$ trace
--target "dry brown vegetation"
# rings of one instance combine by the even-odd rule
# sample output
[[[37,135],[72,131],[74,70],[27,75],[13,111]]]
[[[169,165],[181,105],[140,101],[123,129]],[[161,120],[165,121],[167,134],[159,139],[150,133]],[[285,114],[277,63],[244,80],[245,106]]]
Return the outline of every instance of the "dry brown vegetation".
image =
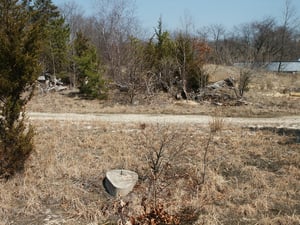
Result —
[[[220,115],[227,116],[263,117],[270,116],[295,115],[299,115],[300,110],[299,97],[290,96],[287,88],[300,88],[300,74],[283,74],[281,75],[259,71],[254,71],[252,77],[250,84],[250,90],[244,94],[245,99],[249,104],[237,107],[235,106],[217,107],[205,101],[198,103],[190,101],[177,101],[174,97],[166,93],[160,93],[152,96],[142,94],[135,96],[133,105],[129,104],[129,95],[118,90],[110,91],[108,100],[101,101],[95,100],[91,101],[87,101],[79,97],[71,90],[59,93],[37,94],[28,106],[28,111],[47,112],[67,112],[90,113],[148,113],[183,114],[212,114],[216,112]],[[238,80],[240,69],[233,67],[227,67],[211,65],[207,67],[207,72],[211,75],[210,82],[221,80],[230,76]]]
[[[282,136],[268,131],[254,131],[222,125],[223,129],[214,134],[207,153],[207,165],[205,182],[201,182],[205,152],[210,130],[210,127],[148,124],[111,124],[99,122],[43,121],[34,121],[37,133],[35,140],[36,151],[27,163],[25,172],[6,182],[0,183],[0,212],[1,224],[116,224],[119,219],[118,208],[119,200],[109,196],[101,185],[107,169],[124,168],[136,171],[139,175],[139,181],[133,192],[122,199],[128,204],[125,215],[137,217],[143,213],[142,199],[147,198],[148,204],[151,205],[153,195],[151,189],[151,169],[148,163],[149,155],[161,141],[163,136],[172,138],[172,144],[166,146],[164,158],[166,165],[163,169],[158,186],[157,201],[162,204],[169,214],[178,216],[182,224],[299,224],[300,220],[300,159],[299,144],[291,137]],[[177,154],[172,154],[178,147],[182,150]],[[219,126],[211,124],[212,127]]]
[[[212,225],[223,224],[257,224],[262,225],[285,224],[296,225],[300,224],[300,161],[299,134],[289,135],[269,130],[252,130],[225,124],[219,117],[213,117],[208,126],[197,124],[178,125],[174,124],[127,123],[106,123],[98,121],[30,121],[36,128],[35,142],[36,150],[27,161],[24,172],[7,181],[0,181],[0,225],[15,224],[19,225],[62,224],[70,225],[93,224],[120,224],[122,218],[126,221],[134,218],[137,224],[143,224],[151,212],[151,206],[156,205],[160,215],[165,218],[175,218],[181,224],[208,224]],[[36,96],[27,108],[31,111],[54,112],[140,112],[163,113],[198,113],[216,115],[241,115],[245,116],[266,115],[299,114],[299,99],[281,93],[283,89],[292,85],[299,87],[299,76],[284,75],[279,77],[272,74],[262,75],[256,74],[250,92],[245,94],[251,105],[240,107],[215,107],[208,103],[192,104],[185,102],[176,102],[164,95],[143,106],[141,99],[138,105],[131,106],[106,102],[88,101],[58,93]],[[139,175],[139,181],[132,193],[122,199],[114,198],[107,194],[102,184],[106,170],[124,168],[136,171]],[[162,165],[153,184],[153,164],[150,159],[163,143]],[[227,73],[214,70],[216,80],[235,74],[232,68]],[[120,211],[120,202],[124,203]]]

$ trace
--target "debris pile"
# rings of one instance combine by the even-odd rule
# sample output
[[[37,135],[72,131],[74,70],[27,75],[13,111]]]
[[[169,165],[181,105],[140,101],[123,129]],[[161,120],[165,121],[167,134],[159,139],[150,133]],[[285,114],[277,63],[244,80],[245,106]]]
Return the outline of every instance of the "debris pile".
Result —
[[[212,104],[219,105],[229,105],[233,106],[244,105],[248,103],[242,99],[237,88],[236,87],[236,82],[234,78],[230,77],[226,78],[227,79],[217,81],[202,88],[198,89],[198,92],[188,93],[188,98],[184,98],[185,95],[182,95],[182,93],[180,97],[177,93],[176,98],[176,99],[180,99],[181,96],[184,99],[190,99],[198,102],[207,101],[211,102]]]
[[[63,82],[59,79],[56,78],[56,76],[53,76],[47,73],[44,74],[38,77],[37,81],[38,83],[38,87],[41,93],[46,93],[52,91],[59,91],[66,90],[67,88],[67,86],[64,86]]]
[[[227,104],[231,104],[237,100],[238,98],[238,92],[235,87],[235,80],[230,77],[223,80],[218,81],[203,88],[199,89],[198,94],[197,92],[194,99],[198,101],[209,101],[213,103],[214,104],[220,105]]]

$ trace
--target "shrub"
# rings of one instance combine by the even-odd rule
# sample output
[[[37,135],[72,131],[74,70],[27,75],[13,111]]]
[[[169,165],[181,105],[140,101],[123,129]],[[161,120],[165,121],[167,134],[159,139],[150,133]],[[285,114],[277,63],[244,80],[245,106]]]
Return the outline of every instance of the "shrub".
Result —
[[[105,87],[105,82],[103,78],[101,73],[100,66],[95,47],[91,45],[88,39],[80,32],[78,32],[74,43],[76,54],[74,57],[74,59],[76,66],[76,70],[78,82],[79,89],[81,94],[88,98],[95,98],[102,99],[106,97],[106,93],[107,91]]]
[[[240,72],[238,88],[240,96],[240,97],[244,97],[243,96],[246,91],[249,91],[249,85],[251,81],[251,76],[252,74],[250,70],[241,70]]]
[[[11,126],[6,118],[1,118],[0,123],[0,178],[8,179],[17,172],[23,171],[25,162],[34,148],[33,142],[34,130],[32,126],[26,127],[25,120],[25,116],[23,112],[22,119],[15,121]]]
[[[33,131],[32,127],[27,127],[25,121],[25,106],[32,96],[36,80],[40,72],[40,64],[38,60],[42,39],[43,27],[40,20],[33,20],[33,16],[38,14],[38,10],[30,7],[27,0],[21,1],[0,1],[0,177],[10,178],[15,173],[23,170],[25,161],[29,156],[33,149]]]

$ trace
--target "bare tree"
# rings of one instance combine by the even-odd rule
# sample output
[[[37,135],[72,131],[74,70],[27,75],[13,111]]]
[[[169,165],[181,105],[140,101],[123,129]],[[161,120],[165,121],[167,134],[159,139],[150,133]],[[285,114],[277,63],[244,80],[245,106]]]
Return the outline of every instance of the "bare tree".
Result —
[[[289,31],[294,29],[291,26],[291,24],[295,23],[295,11],[293,7],[292,8],[291,0],[285,0],[285,8],[283,14],[283,23],[279,30],[280,40],[280,47],[279,58],[278,71],[279,73],[282,69],[282,62],[284,58],[285,58],[288,51],[287,44],[290,37],[291,31]]]
[[[209,33],[210,40],[212,40],[213,44],[213,60],[214,60],[216,64],[222,64],[226,62],[226,55],[224,55],[224,47],[222,43],[225,38],[225,31],[226,33],[224,26],[220,24],[214,24],[216,25],[212,25],[207,28]]]
[[[83,28],[84,22],[84,13],[80,6],[78,5],[74,2],[67,2],[62,6],[61,5],[60,10],[64,17],[66,22],[69,26],[70,30],[70,39],[71,41],[75,39],[76,35],[76,33],[82,30]]]
[[[134,99],[137,94],[146,88],[145,85],[145,77],[143,61],[143,44],[139,39],[131,37],[130,42],[128,42],[125,47],[127,48],[124,51],[124,63],[126,63],[126,69],[123,70],[122,75],[123,76],[118,77],[117,81],[116,82],[119,87],[119,88],[123,88],[127,94],[128,95],[130,104],[134,104]]]
[[[83,12],[75,2],[66,2],[60,9],[60,10],[63,15],[65,19],[65,22],[69,25],[70,31],[70,59],[70,77],[69,75],[70,84],[72,87],[76,87],[76,82],[77,78],[76,73],[76,67],[75,62],[73,59],[74,54],[75,56],[75,52],[73,43],[76,37],[76,33],[80,31],[84,28],[84,21]]]
[[[251,23],[247,23],[245,24],[241,24],[241,25],[234,28],[237,32],[237,36],[235,38],[236,42],[236,46],[235,50],[236,50],[238,54],[238,58],[243,62],[252,64],[255,60],[253,44],[255,42],[254,39],[254,31],[253,27]]]
[[[146,130],[142,134],[141,138],[139,140],[141,148],[145,148],[144,152],[144,156],[146,160],[147,170],[149,181],[149,188],[150,192],[149,193],[152,200],[153,206],[156,208],[159,199],[164,198],[167,191],[174,182],[175,175],[177,170],[184,164],[186,159],[185,154],[187,153],[188,137],[184,132],[180,132],[172,130],[169,126],[163,125],[157,125],[156,129],[151,131],[153,135],[149,135]]]
[[[276,55],[278,51],[278,46],[276,42],[276,40],[274,36],[275,24],[276,26],[275,20],[272,18],[266,18],[264,20],[252,23],[251,26],[253,52],[253,60],[256,62],[262,62],[262,63],[271,61],[274,55]]]
[[[135,9],[132,1],[128,0],[97,0],[97,5],[96,5],[98,13],[96,15],[97,25],[97,46],[104,59],[108,66],[107,75],[114,80],[121,76],[122,72],[122,67],[125,63],[124,60],[126,48],[126,43],[130,42],[130,38],[135,35],[138,28],[138,23],[136,18],[134,14],[135,13]]]

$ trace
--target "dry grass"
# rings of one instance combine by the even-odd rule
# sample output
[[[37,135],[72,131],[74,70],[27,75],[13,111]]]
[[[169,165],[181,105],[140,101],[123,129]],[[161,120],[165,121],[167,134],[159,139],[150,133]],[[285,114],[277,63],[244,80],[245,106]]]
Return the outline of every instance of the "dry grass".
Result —
[[[150,147],[161,141],[162,133],[175,137],[165,153],[166,160],[176,146],[181,146],[181,154],[169,161],[164,170],[162,187],[164,187],[158,195],[158,199],[169,213],[180,215],[183,224],[300,224],[300,159],[299,144],[286,137],[267,131],[254,131],[231,127],[227,124],[222,124],[223,130],[214,134],[207,157],[208,166],[205,183],[200,184],[204,153],[210,127],[173,125],[164,130],[164,125],[140,124],[111,124],[98,122],[44,121],[33,121],[37,131],[35,139],[36,151],[27,163],[25,172],[6,182],[0,182],[0,224],[71,224],[116,224],[118,219],[117,207],[118,201],[107,194],[101,184],[107,170],[117,168],[124,168],[136,171],[139,175],[139,182],[132,193],[122,199],[128,203],[127,215],[138,216],[142,211],[141,201],[144,196],[151,200],[151,191],[149,190],[150,170],[147,158]],[[216,119],[212,124],[221,122]]]
[[[206,102],[197,103],[190,101],[176,101],[173,96],[165,93],[161,93],[151,96],[140,95],[135,97],[133,105],[128,104],[129,98],[126,94],[116,90],[111,92],[107,101],[88,101],[80,98],[71,90],[59,93],[37,94],[29,104],[28,111],[47,112],[67,112],[90,113],[153,113],[176,114],[212,114],[216,111],[219,111],[220,116],[242,116],[249,117],[258,116],[262,117],[269,116],[296,115],[300,113],[299,97],[294,96],[290,96],[288,92],[284,94],[284,90],[288,88],[300,88],[300,75],[287,74],[279,75],[257,71],[253,73],[250,85],[250,91],[245,93],[244,97],[249,104],[241,106],[224,106],[218,107]],[[233,67],[209,66],[207,70],[211,75],[211,82],[226,78],[230,76],[238,80],[239,70]]]
[[[149,205],[154,195],[151,189],[151,164],[149,164],[149,153],[162,143],[162,137],[171,137],[172,143],[166,146],[163,159],[164,165],[160,178],[157,200],[170,215],[177,215],[181,220],[181,224],[229,225],[236,224],[251,224],[268,225],[279,224],[300,225],[300,163],[299,138],[284,136],[272,131],[243,129],[225,124],[219,117],[224,115],[243,116],[263,116],[299,114],[300,110],[299,98],[282,94],[282,90],[287,87],[299,87],[299,76],[266,74],[255,74],[250,91],[246,95],[247,100],[253,104],[237,107],[215,107],[208,103],[174,102],[170,96],[163,94],[145,98],[141,96],[133,107],[122,103],[125,97],[116,92],[113,99],[103,102],[82,100],[75,95],[71,97],[69,92],[37,95],[28,106],[28,110],[43,112],[71,112],[90,113],[94,112],[129,113],[139,113],[209,114],[214,118],[207,126],[195,125],[171,125],[140,123],[127,123],[123,124],[98,122],[46,121],[33,121],[36,131],[35,142],[36,150],[26,165],[24,174],[20,174],[6,182],[0,181],[0,225],[48,225],[52,224],[75,225],[117,224],[120,217],[118,213],[119,201],[106,193],[102,184],[106,171],[110,169],[124,168],[136,171],[139,175],[139,181],[132,193],[122,199],[127,204],[125,216],[137,217],[143,213],[142,199],[146,197]],[[225,68],[217,67],[212,69],[212,80],[238,75],[236,68]],[[206,163],[205,183],[201,181],[204,163]],[[206,145],[212,131],[214,133],[207,151]]]

